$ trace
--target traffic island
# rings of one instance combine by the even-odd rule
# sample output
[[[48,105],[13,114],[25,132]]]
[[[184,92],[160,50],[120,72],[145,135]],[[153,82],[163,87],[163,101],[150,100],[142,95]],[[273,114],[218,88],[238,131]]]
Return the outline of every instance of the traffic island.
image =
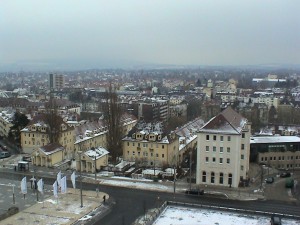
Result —
[[[87,220],[92,218],[92,216],[86,216],[98,208],[102,205],[104,200],[104,195],[106,202],[110,197],[105,193],[101,192],[89,191],[83,191],[82,198],[83,196],[83,207],[81,207],[80,194],[80,190],[76,189],[69,189],[66,194],[59,194],[57,198],[53,196],[42,201],[8,218],[1,221],[1,225],[28,225],[37,224],[41,225],[54,224],[62,224],[66,225],[73,224],[81,220]]]

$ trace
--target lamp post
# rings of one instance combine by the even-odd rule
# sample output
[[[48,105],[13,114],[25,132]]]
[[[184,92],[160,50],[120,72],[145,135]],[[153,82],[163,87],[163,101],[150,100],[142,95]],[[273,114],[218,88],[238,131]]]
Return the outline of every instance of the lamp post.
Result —
[[[94,164],[95,168],[95,183],[97,179],[97,168],[96,155],[97,153],[95,148]]]
[[[190,186],[190,191],[191,189],[191,185],[192,171],[191,172],[192,168],[192,149],[189,153],[190,157],[189,161],[190,160],[189,166],[190,166],[189,170],[190,168],[190,176],[189,180]]]
[[[82,171],[81,164],[81,157],[82,151],[78,151],[79,161],[80,168],[79,166],[80,172],[80,193],[81,205],[81,209],[83,207],[83,203],[82,188],[82,173],[81,169]]]

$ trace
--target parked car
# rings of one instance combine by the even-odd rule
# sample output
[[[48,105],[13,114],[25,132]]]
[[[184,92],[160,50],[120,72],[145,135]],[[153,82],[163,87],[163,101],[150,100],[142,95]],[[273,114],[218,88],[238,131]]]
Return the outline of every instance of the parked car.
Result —
[[[294,185],[294,179],[290,177],[288,177],[287,179],[286,177],[285,186],[287,188],[292,188]]]
[[[11,155],[9,152],[5,151],[0,151],[0,159],[10,157]]]
[[[281,218],[278,216],[272,215],[271,218],[271,225],[281,225],[282,223],[281,222]]]
[[[269,184],[274,182],[274,177],[269,177],[265,179],[266,183],[270,183]]]
[[[196,189],[189,189],[185,191],[185,194],[194,195],[204,195],[204,190]]]
[[[280,174],[280,177],[284,178],[289,177],[291,176],[290,172],[284,172]]]

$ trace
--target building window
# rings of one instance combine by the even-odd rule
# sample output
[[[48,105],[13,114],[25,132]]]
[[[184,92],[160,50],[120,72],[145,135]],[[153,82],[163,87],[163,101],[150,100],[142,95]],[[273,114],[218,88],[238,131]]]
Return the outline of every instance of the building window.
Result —
[[[164,154],[162,154],[162,158],[164,158]]]
[[[202,182],[206,182],[206,172],[204,170],[202,173]]]
[[[138,147],[140,147],[140,143],[138,143]]]
[[[220,153],[223,153],[223,147],[220,147]]]
[[[230,147],[227,147],[227,153],[230,153]]]
[[[231,141],[231,136],[228,136],[227,139],[227,141]]]
[[[127,142],[127,146],[129,146],[129,142]]]
[[[222,164],[223,162],[223,158],[219,158],[219,163]]]
[[[241,149],[244,150],[244,144],[241,144]]]
[[[206,140],[209,140],[209,135],[206,135]]]
[[[215,183],[215,173],[213,172],[211,172],[211,183]]]
[[[140,156],[140,152],[138,152],[138,156]]]
[[[209,146],[206,146],[206,152],[210,151],[209,150]]]
[[[144,142],[143,145],[144,149],[146,146],[146,144]]]
[[[213,140],[216,141],[217,139],[216,135],[213,135]]]
[[[206,157],[206,162],[209,162],[209,157]]]
[[[162,145],[162,149],[164,149],[164,145]]]
[[[227,158],[227,164],[230,164],[230,158]]]
[[[241,157],[242,161],[244,159],[244,155],[242,153]]]
[[[135,155],[135,151],[134,152],[133,150],[132,155]]]
[[[232,175],[231,172],[228,176],[228,183],[230,186],[231,188],[232,182]]]
[[[276,160],[276,156],[274,156],[273,160]]]
[[[281,157],[279,155],[279,160],[281,160]],[[261,161],[263,161],[262,159]]]
[[[223,184],[223,180],[224,174],[222,173],[220,173],[219,179],[219,183],[222,184]]]
[[[151,151],[151,157],[153,157],[153,153]]]
[[[282,156],[282,160],[284,160],[284,156]]]
[[[244,169],[244,166],[242,164],[241,166],[241,171],[245,170]]]
[[[220,137],[220,141],[224,142],[223,141],[223,138],[225,137],[221,136]]]
[[[134,141],[133,143],[132,143],[134,147],[135,145]]]
[[[242,133],[242,138],[245,138],[245,133]]]
[[[217,147],[213,146],[213,152],[216,152],[216,148]]]
[[[212,160],[214,162],[216,162],[216,158],[214,156]]]

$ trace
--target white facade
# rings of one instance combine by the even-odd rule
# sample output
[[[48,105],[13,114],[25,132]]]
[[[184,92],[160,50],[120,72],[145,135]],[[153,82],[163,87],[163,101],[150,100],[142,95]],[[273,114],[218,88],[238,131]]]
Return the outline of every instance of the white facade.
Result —
[[[240,181],[246,181],[249,168],[250,146],[250,132],[251,128],[246,119],[243,118],[229,107],[211,120],[199,130],[197,137],[197,161],[196,182],[197,184],[239,187]]]

